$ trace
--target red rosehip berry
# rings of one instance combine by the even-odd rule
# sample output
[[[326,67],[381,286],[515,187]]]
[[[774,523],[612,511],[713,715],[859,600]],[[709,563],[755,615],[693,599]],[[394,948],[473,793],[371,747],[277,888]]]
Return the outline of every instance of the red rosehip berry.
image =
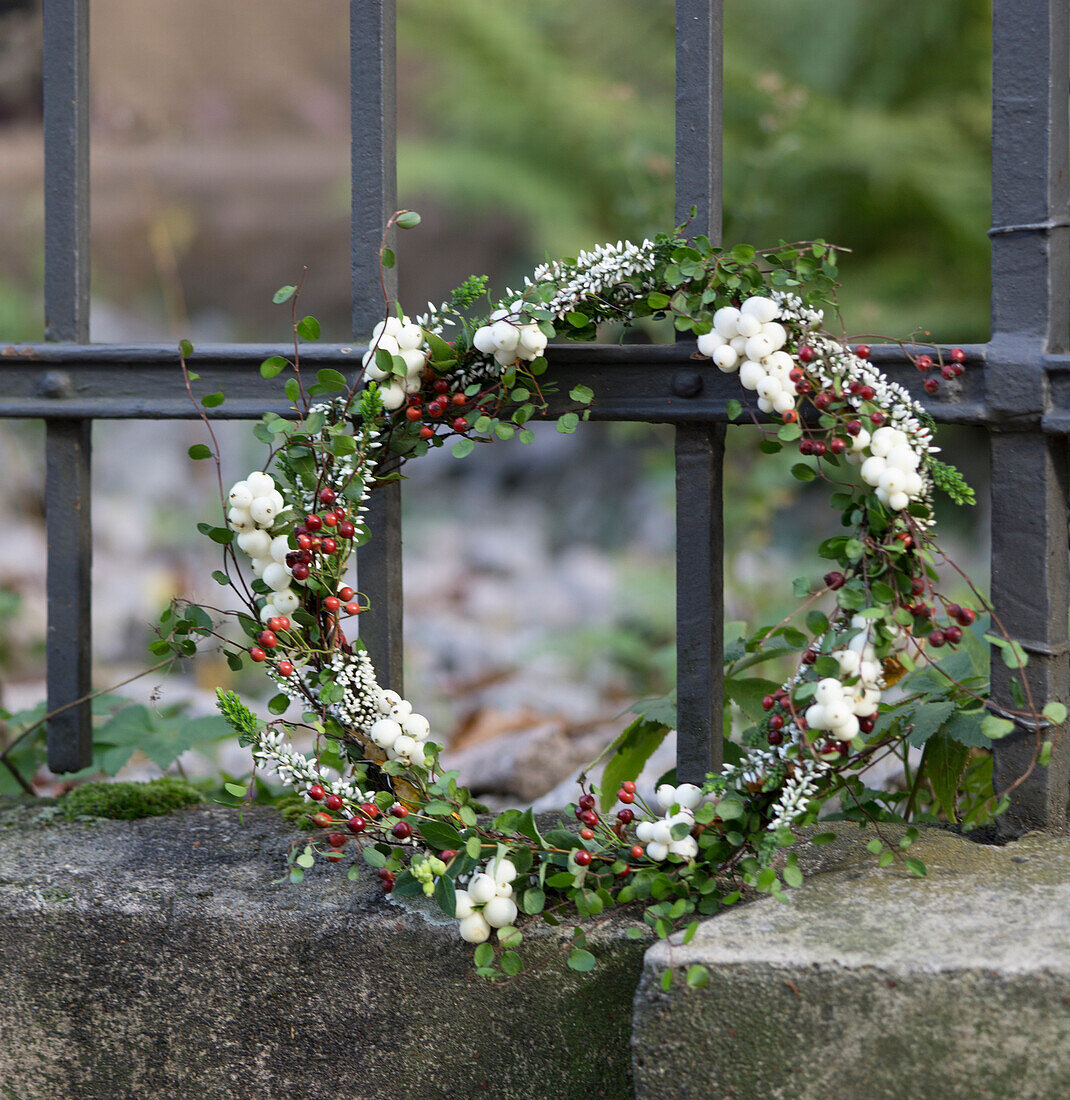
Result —
[[[468,427],[467,420],[463,417],[457,417],[452,422],[452,427],[455,432],[462,433],[466,431]]]
[[[863,426],[860,420],[856,419],[852,419],[846,426],[846,431],[852,436],[858,436],[862,430]]]
[[[287,660],[281,660],[277,666],[277,671],[282,677],[287,678],[293,674],[294,670],[293,664]]]
[[[313,814],[311,819],[313,824],[318,828],[328,828],[334,823],[329,813],[319,812]]]
[[[767,740],[770,745],[776,746],[782,743],[785,735],[778,729],[770,729],[767,734]]]
[[[296,540],[299,548],[303,550],[307,550],[311,548],[312,542],[311,536],[303,533],[297,536]]]
[[[949,358],[954,362],[960,364],[965,362],[966,354],[964,350],[960,347],[954,347],[949,354]]]
[[[797,355],[800,361],[804,363],[810,362],[814,359],[815,355],[814,349],[807,345],[801,345],[798,349]]]
[[[949,644],[956,645],[962,640],[963,634],[961,627],[955,625],[951,625],[944,629],[945,638]]]
[[[812,452],[814,456],[821,457],[825,455],[827,451],[827,446],[824,440],[813,440],[813,447]]]
[[[921,577],[915,577],[911,579],[911,593],[914,595],[920,595],[924,593],[925,589],[925,580]]]
[[[932,369],[934,362],[931,356],[923,354],[916,357],[915,362],[916,368],[921,372],[927,372]]]
[[[946,380],[953,380],[956,376],[956,371],[954,365],[950,364],[944,364],[940,370],[941,376]]]
[[[785,723],[784,716],[778,713],[771,716],[769,720],[769,727],[771,730],[778,731],[782,729]]]
[[[795,384],[795,392],[799,395],[808,395],[814,391],[811,383],[805,379],[796,383]]]
[[[335,539],[330,537],[322,539],[321,550],[328,555],[334,554],[337,550],[337,543]]]
[[[947,639],[944,631],[935,628],[929,635],[929,643],[935,648],[943,647],[946,643]]]
[[[412,422],[419,421],[422,417],[422,412],[419,406],[410,405],[406,410],[405,415],[408,420]]]
[[[764,710],[771,710],[776,704],[777,700],[771,695],[767,695],[763,697],[761,704]]]
[[[634,793],[629,792],[621,788],[617,793],[618,802],[619,801],[627,805],[633,803],[635,799]]]
[[[633,859],[639,859],[643,857],[645,853],[643,847],[637,844],[630,849],[630,854]]]
[[[823,579],[826,586],[830,589],[835,591],[843,587],[846,582],[846,577],[841,571],[831,571],[824,575]]]
[[[326,793],[324,788],[319,784],[313,784],[308,790],[308,794],[310,798],[316,801],[320,801],[324,799]]]
[[[338,597],[330,596],[325,598],[324,603],[326,609],[333,612],[338,610],[341,605],[341,601]]]
[[[435,435],[434,431],[429,425],[425,425],[420,428],[419,433],[420,438],[425,439],[430,439]]]
[[[801,368],[795,367],[789,371],[789,379],[794,383],[801,381],[806,377],[804,372]]]
[[[448,863],[448,862],[458,855],[458,850],[450,849],[444,849],[440,854],[439,858]]]
[[[322,520],[326,527],[331,528],[337,526],[338,518],[334,512],[330,512],[323,515]]]
[[[800,454],[808,456],[814,454],[814,441],[808,439],[804,439],[800,441],[798,448]]]
[[[409,816],[409,809],[402,804],[396,803],[390,807],[390,815],[400,818],[403,818]]]
[[[358,615],[361,611],[361,606],[355,601],[351,601],[345,605],[345,610],[348,615]]]
[[[586,827],[581,829],[579,834],[581,838],[585,840],[589,840],[593,839],[595,834],[592,829]]]
[[[277,633],[283,632],[289,629],[289,622],[288,618],[278,616],[274,616],[268,619],[267,626],[268,630]]]
[[[433,385],[434,391],[439,394],[444,394],[448,391],[449,385],[447,381],[443,379],[436,379]]]
[[[591,853],[585,850],[580,850],[575,853],[574,859],[576,863],[581,866],[588,866],[592,861]]]
[[[970,608],[963,607],[958,618],[959,623],[963,626],[966,627],[972,624],[976,618],[976,613]]]
[[[815,395],[813,402],[816,408],[822,411],[827,410],[830,406],[832,402],[832,395],[823,391]]]
[[[818,654],[817,650],[810,648],[805,651],[801,659],[803,664],[809,665],[814,664],[817,658]]]
[[[427,407],[426,411],[429,416],[434,417],[440,417],[444,410],[444,405],[437,400],[433,400]]]
[[[325,505],[329,505],[335,502],[336,496],[335,491],[330,486],[326,486],[319,491],[319,500]]]
[[[364,818],[357,816],[353,816],[348,819],[346,823],[349,830],[355,834],[359,833],[365,829],[366,825],[366,821]]]
[[[300,563],[292,568],[292,575],[297,581],[305,580],[309,577],[311,571],[309,565],[304,563]]]
[[[375,803],[369,802],[363,802],[360,807],[361,811],[370,819],[374,820],[379,816],[380,812],[378,807]]]
[[[345,586],[340,589],[337,596],[344,602],[348,602],[352,600],[354,596],[354,591],[350,586]]]
[[[845,440],[839,437],[834,437],[829,444],[829,450],[834,454],[839,455],[844,453],[847,448],[847,444]]]
[[[265,649],[271,649],[277,647],[278,643],[277,637],[273,631],[269,630],[262,630],[257,638],[258,643]]]
[[[634,811],[627,807],[618,811],[617,816],[619,821],[626,825],[631,823],[634,818]]]
[[[325,804],[328,810],[335,811],[340,810],[343,805],[343,800],[338,794],[330,794],[326,797]]]
[[[939,388],[939,380],[931,377],[924,380],[923,387],[928,394],[933,394],[937,392]]]
[[[406,822],[400,821],[394,825],[391,831],[393,836],[401,840],[407,839],[411,837],[413,832],[412,827]]]
[[[265,661],[267,655],[265,651],[259,647],[255,646],[249,649],[249,655],[252,661],[259,663]]]
[[[859,723],[860,731],[865,734],[872,733],[875,728],[877,720],[877,716],[875,714],[859,719]]]
[[[323,526],[323,522],[319,515],[311,514],[306,517],[305,525],[310,532],[315,532],[320,530]]]
[[[792,409],[790,410],[786,410],[782,415],[782,421],[785,423],[795,423],[799,417],[796,410]]]
[[[858,392],[858,394],[864,401],[872,400],[875,396],[875,389],[871,386],[867,385],[863,385]]]
[[[599,823],[599,818],[597,813],[593,810],[582,810],[579,818],[586,826],[593,828]]]
[[[339,523],[338,528],[338,534],[345,539],[352,539],[355,534],[355,527],[353,523],[347,520]]]
[[[949,617],[957,620],[962,610],[961,606],[956,603],[951,603],[946,606],[946,612]]]
[[[636,785],[634,781],[627,780],[622,782],[621,789],[629,793],[635,793],[636,789]]]
[[[337,832],[333,832],[328,835],[327,840],[332,848],[343,848],[349,838],[343,833]]]
[[[878,426],[884,423],[885,417],[883,413],[878,410],[870,414],[870,420],[873,426]]]
[[[868,359],[871,354],[871,347],[868,345],[863,343],[856,346],[854,350],[856,356],[862,359]]]
[[[578,806],[583,810],[588,810],[593,809],[596,803],[593,795],[585,794],[578,799]]]

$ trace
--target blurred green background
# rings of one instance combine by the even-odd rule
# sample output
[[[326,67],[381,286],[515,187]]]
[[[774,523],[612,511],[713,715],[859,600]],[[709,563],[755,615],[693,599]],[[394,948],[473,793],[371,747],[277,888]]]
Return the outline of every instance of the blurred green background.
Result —
[[[346,341],[349,335],[348,5],[341,0],[186,0],[94,0],[92,7],[93,338],[100,341],[284,340],[285,320],[270,303],[271,291],[309,266],[305,305],[323,320],[325,340]],[[726,0],[724,121],[725,241],[761,244],[819,236],[844,246],[842,311],[847,332],[962,342],[986,339],[988,326],[990,4],[979,0]],[[673,215],[673,4],[667,0],[398,0],[399,199],[425,215],[419,231],[403,236],[399,252],[402,301],[415,313],[471,273],[487,273],[500,289],[547,256],[668,228]],[[471,707],[457,703],[458,682],[499,657],[519,668],[552,651],[568,674],[596,687],[608,708],[672,687],[673,561],[671,432],[653,426],[590,426],[571,440],[541,432],[535,448],[499,446],[462,463],[427,461],[406,487],[411,689],[445,696],[439,721],[463,726]],[[210,497],[207,480],[189,469],[183,452],[200,437],[197,426],[114,423],[98,426],[95,481],[98,683],[142,659],[147,623],[170,593],[195,590],[210,570],[193,529]],[[0,342],[39,339],[42,332],[42,186],[39,0],[4,0],[0,13]],[[809,551],[828,524],[820,489],[793,486],[782,463],[757,456],[751,432],[731,430],[726,513],[728,618],[758,623],[791,608],[790,579],[821,567]],[[0,493],[0,587],[8,626],[0,674],[29,695],[39,690],[44,626],[41,426],[0,423],[0,456],[8,473]],[[951,541],[984,583],[987,517],[984,491],[970,516],[945,517]],[[986,457],[983,437],[960,431],[946,436],[952,456],[983,491]],[[237,424],[222,434],[234,470],[258,461]],[[219,662],[205,661],[202,684],[223,677]],[[527,707],[504,695],[471,706]],[[500,541],[508,529],[527,546]]]

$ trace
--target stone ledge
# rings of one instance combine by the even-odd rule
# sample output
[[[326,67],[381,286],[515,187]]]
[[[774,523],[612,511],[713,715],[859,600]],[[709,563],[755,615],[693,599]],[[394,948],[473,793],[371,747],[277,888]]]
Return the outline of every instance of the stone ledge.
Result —
[[[688,946],[658,943],[648,951],[636,1003],[633,1043],[637,1096],[645,1100],[736,1097],[766,1100],[929,1100],[1045,1099],[1070,1092],[1070,837],[1033,835],[1003,847],[980,846],[944,831],[926,830],[913,850],[930,868],[924,881],[894,867],[881,872],[863,847],[871,835],[845,826],[833,852],[813,851],[808,860],[832,868],[809,879],[782,904],[767,898],[704,923]],[[710,968],[710,983],[703,991],[661,990],[660,975],[669,964],[682,969],[695,962]]]
[[[643,945],[624,939],[621,926],[610,927],[595,946],[602,965],[590,975],[576,975],[554,964],[507,988],[491,987],[473,976],[469,952],[449,923],[437,922],[408,903],[385,903],[371,874],[352,884],[338,868],[316,867],[301,886],[273,885],[293,833],[276,812],[258,807],[243,814],[215,806],[139,821],[39,825],[31,809],[0,810],[0,1094],[24,1100],[121,1100],[128,1097],[264,1100],[392,1100],[483,1097],[499,1100],[632,1097],[629,1042],[632,997],[640,973]]]

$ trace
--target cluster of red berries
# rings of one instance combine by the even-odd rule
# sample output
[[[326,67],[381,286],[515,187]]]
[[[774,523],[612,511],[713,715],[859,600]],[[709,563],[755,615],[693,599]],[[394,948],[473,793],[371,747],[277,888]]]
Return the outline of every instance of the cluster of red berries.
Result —
[[[266,629],[260,632],[257,638],[257,645],[249,650],[250,659],[259,664],[266,660],[269,652],[278,647],[279,643],[279,634],[284,634],[292,628],[288,616],[275,616],[268,620]],[[285,659],[278,662],[276,668],[280,675],[287,677],[293,674],[293,666],[291,662]]]
[[[438,378],[433,384],[434,396],[425,404],[423,395],[419,393],[410,395],[405,413],[406,419],[413,423],[423,421],[419,431],[420,438],[429,439],[436,434],[436,428],[451,411],[456,413],[468,404],[468,398],[462,393],[450,393],[448,381]],[[464,415],[455,415],[450,422],[450,426],[454,432],[463,433],[468,430],[469,425]]]
[[[966,354],[962,348],[957,347],[952,349],[949,354],[949,362],[939,364],[939,373],[944,380],[951,380],[960,376],[965,370],[965,365]],[[927,374],[938,365],[928,353],[916,356],[914,362],[917,369],[921,372]],[[922,385],[928,394],[935,394],[939,388],[940,382],[936,377],[927,377]]]
[[[962,639],[964,627],[970,626],[976,620],[976,614],[972,609],[952,603],[947,605],[946,610],[947,615],[956,622],[942,628],[938,627],[931,631],[928,637],[929,644],[935,648],[940,648],[946,645],[956,646]]]

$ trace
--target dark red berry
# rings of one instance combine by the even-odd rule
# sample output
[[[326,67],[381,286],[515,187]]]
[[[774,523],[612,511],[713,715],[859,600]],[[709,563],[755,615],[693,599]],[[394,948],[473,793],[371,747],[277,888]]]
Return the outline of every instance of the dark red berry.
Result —
[[[321,548],[324,553],[329,555],[334,554],[337,550],[337,542],[334,538],[328,537],[322,540]]]
[[[277,633],[288,631],[290,628],[290,622],[287,616],[275,616],[268,619],[268,629]]]
[[[347,820],[347,826],[350,831],[356,834],[364,830],[366,826],[366,821],[364,818],[357,816],[353,816]]]
[[[592,828],[598,824],[599,820],[598,814],[593,810],[582,810],[579,819],[586,825]]]
[[[953,364],[946,364],[941,367],[940,374],[946,380],[953,380],[956,376],[956,371]]]
[[[765,695],[762,700],[762,708],[768,711],[772,709],[776,704],[776,701],[772,695]]]
[[[872,733],[875,728],[877,720],[877,716],[875,714],[859,719],[859,727],[861,732],[867,734]]]
[[[303,533],[297,536],[296,540],[300,549],[307,550],[311,548],[312,542],[311,537],[307,534]]]
[[[964,627],[970,625],[976,620],[976,613],[971,609],[963,607],[957,621]]]
[[[440,857],[444,862],[448,862],[458,855],[458,850],[450,849],[446,849],[440,852]]]
[[[943,630],[935,629],[928,636],[930,644],[935,648],[939,648],[945,645],[947,639]]]
[[[870,420],[873,425],[876,426],[883,424],[885,417],[883,413],[878,410],[870,414]]]
[[[951,603],[946,606],[946,612],[949,617],[957,620],[962,610],[961,606],[956,603]]]
[[[318,828],[329,828],[334,823],[329,813],[318,812],[312,815],[311,822]]]
[[[441,394],[445,394],[449,388],[448,382],[443,379],[439,379],[434,382],[433,387],[436,393]]]
[[[274,632],[270,630],[262,630],[258,636],[257,641],[263,648],[268,649],[275,648],[278,644],[278,639]]]
[[[875,390],[872,386],[864,385],[858,391],[859,396],[864,400],[872,400],[875,395]]]
[[[361,606],[355,601],[351,601],[345,605],[345,610],[348,615],[358,615],[361,611]]]
[[[345,586],[339,590],[338,595],[342,601],[347,602],[353,599],[354,591],[351,587]]]
[[[862,430],[863,426],[860,420],[855,419],[850,421],[849,421],[846,427],[846,431],[852,436],[857,436]]]
[[[619,801],[627,805],[633,803],[635,798],[634,794],[621,789],[617,793],[617,797]]]
[[[429,425],[425,425],[420,428],[419,433],[421,439],[430,439],[435,435],[434,431]]]
[[[914,595],[921,595],[925,590],[925,582],[923,578],[919,577],[915,577],[911,579],[911,593]]]
[[[581,849],[574,854],[575,862],[581,866],[588,866],[592,861],[592,857],[590,852]]]
[[[784,738],[784,734],[779,730],[775,730],[771,729],[767,734],[767,740],[769,744],[775,746],[781,744]]]
[[[455,432],[462,433],[466,431],[468,427],[467,420],[463,417],[457,417],[452,422],[452,427]]]
[[[440,417],[444,411],[444,406],[438,400],[434,400],[428,405],[426,410],[428,415],[434,417]]]
[[[965,362],[966,354],[961,347],[954,347],[949,354],[949,358],[954,362],[960,364]]]
[[[771,716],[769,720],[769,728],[774,731],[782,729],[785,723],[784,716],[778,713]]]
[[[621,783],[621,789],[629,793],[635,793],[636,789],[636,785],[634,781],[627,780]]]
[[[589,794],[583,794],[578,800],[578,806],[583,810],[593,809],[596,803],[594,796]]]
[[[293,674],[294,668],[293,664],[287,660],[281,660],[277,666],[277,671],[282,677],[287,678]]]
[[[310,798],[316,801],[321,801],[325,796],[325,790],[320,784],[313,784],[308,790],[308,794]]]
[[[624,808],[617,812],[617,819],[626,825],[631,823],[635,817],[634,812],[629,808]]]
[[[393,816],[400,818],[408,817],[409,813],[409,809],[400,803],[396,803],[391,806],[389,813]]]
[[[803,439],[799,444],[798,450],[800,454],[808,456],[814,454],[814,442],[809,439]]]
[[[406,410],[405,415],[408,420],[412,422],[419,421],[422,417],[422,412],[420,407],[410,405]]]
[[[327,840],[332,848],[343,848],[349,838],[343,833],[337,832],[333,832],[328,835]]]
[[[637,844],[630,849],[630,854],[633,859],[639,859],[643,857],[645,853],[643,847]]]
[[[304,563],[300,563],[292,568],[292,574],[294,579],[299,581],[306,580],[309,576],[311,571],[309,565]]]
[[[323,520],[317,515],[311,514],[306,517],[305,525],[310,532],[315,532],[320,530],[323,525]]]
[[[796,383],[795,384],[795,392],[800,395],[808,395],[814,391],[812,385],[808,380],[804,379]]]
[[[859,344],[854,348],[855,355],[862,359],[868,359],[871,354],[871,347],[866,344]]]
[[[963,634],[961,627],[955,625],[951,625],[944,629],[945,638],[949,644],[956,645],[962,640]]]
[[[846,577],[841,571],[831,571],[823,577],[825,585],[832,590],[837,590],[842,587],[846,582]]]
[[[804,363],[810,362],[814,359],[815,355],[814,349],[807,345],[801,345],[798,349],[797,354],[800,361]]]
[[[338,534],[345,539],[352,539],[355,534],[355,527],[353,523],[347,520],[339,523],[338,528]]]
[[[794,383],[800,382],[806,377],[804,372],[801,368],[795,367],[789,371],[789,379]]]
[[[374,820],[379,816],[380,812],[378,807],[375,803],[369,802],[363,802],[360,807],[361,811],[370,819]]]
[[[253,646],[249,651],[249,655],[252,661],[259,663],[265,661],[267,655],[265,651],[259,647]]]
[[[329,810],[336,811],[342,808],[343,804],[342,798],[336,794],[329,794],[325,801],[325,805]]]
[[[816,661],[818,654],[817,650],[811,648],[805,651],[801,659],[803,664],[811,665]]]
[[[965,371],[965,367],[960,363],[951,363],[951,369],[953,373],[953,377],[960,377]]]
[[[816,395],[813,402],[816,408],[823,411],[828,409],[832,403],[832,395],[823,391]]]
[[[412,828],[407,822],[399,821],[391,830],[392,834],[397,838],[403,840],[412,837]]]
[[[322,521],[328,528],[332,528],[336,526],[338,522],[338,516],[333,512],[323,514]]]
[[[926,354],[921,354],[915,360],[915,365],[918,370],[924,373],[932,369],[934,362],[932,357]]]
[[[834,437],[829,443],[829,450],[834,454],[839,455],[844,453],[847,448],[847,444],[845,440],[839,437]]]
[[[939,388],[939,379],[929,377],[924,381],[923,386],[926,392],[930,394],[936,393]]]
[[[589,840],[593,839],[595,834],[592,829],[586,827],[581,829],[579,834],[581,838],[585,840]]]
[[[824,440],[817,440],[813,441],[813,446],[812,453],[817,457],[821,457],[825,455],[827,450],[827,446]]]
[[[325,505],[330,505],[336,500],[336,492],[330,487],[328,486],[321,489],[319,495],[320,501]]]
[[[337,611],[341,604],[340,598],[332,596],[325,598],[324,605],[328,611]]]

